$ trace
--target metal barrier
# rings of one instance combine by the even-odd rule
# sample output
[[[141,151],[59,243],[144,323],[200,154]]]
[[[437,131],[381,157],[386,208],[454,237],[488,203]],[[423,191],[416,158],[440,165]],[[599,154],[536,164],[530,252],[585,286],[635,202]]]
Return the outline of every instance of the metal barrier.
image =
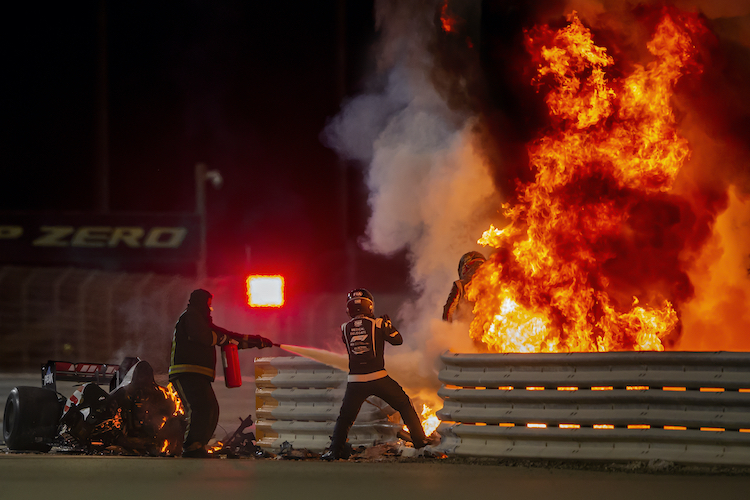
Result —
[[[678,463],[740,465],[750,465],[750,353],[726,352],[618,352],[614,353],[528,354],[465,354],[445,353],[440,357],[444,365],[438,376],[443,386],[438,393],[445,405],[437,414],[442,421],[438,431],[442,437],[440,447],[445,453],[461,456],[609,460],[622,461],[659,459]]]
[[[303,357],[268,357],[255,359],[256,379],[256,445],[277,453],[285,441],[297,449],[305,448],[316,453],[322,451],[330,445],[330,439],[345,391],[347,374],[342,371]],[[402,425],[399,414],[379,398],[370,397],[364,404],[349,434],[349,443],[356,447],[396,441],[398,432]]]

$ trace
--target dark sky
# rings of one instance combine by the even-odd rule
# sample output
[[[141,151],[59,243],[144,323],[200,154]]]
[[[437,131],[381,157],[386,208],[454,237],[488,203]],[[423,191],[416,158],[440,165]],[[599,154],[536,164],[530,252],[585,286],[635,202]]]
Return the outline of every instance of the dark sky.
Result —
[[[291,286],[312,290],[337,290],[354,286],[368,286],[385,290],[401,287],[406,274],[404,256],[388,259],[354,250],[356,265],[347,265],[345,244],[363,233],[368,211],[360,167],[343,163],[319,138],[327,120],[337,113],[343,97],[360,92],[372,62],[369,47],[376,37],[371,1],[261,2],[196,0],[187,2],[106,2],[107,127],[110,212],[193,212],[195,205],[194,166],[198,161],[220,171],[225,181],[220,191],[207,187],[209,274],[220,275],[254,272],[285,273]],[[18,4],[4,9],[2,114],[5,127],[0,152],[4,176],[0,186],[0,210],[95,211],[101,206],[98,178],[99,124],[98,90],[100,1],[84,1],[61,4]]]

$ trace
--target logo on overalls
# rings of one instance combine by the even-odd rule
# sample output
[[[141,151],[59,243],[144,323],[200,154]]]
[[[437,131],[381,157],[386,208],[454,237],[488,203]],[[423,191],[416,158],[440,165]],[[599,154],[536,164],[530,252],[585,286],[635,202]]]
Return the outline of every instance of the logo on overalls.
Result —
[[[372,351],[370,339],[370,334],[364,324],[363,320],[355,320],[349,333],[349,344],[351,353],[358,355],[366,354]]]

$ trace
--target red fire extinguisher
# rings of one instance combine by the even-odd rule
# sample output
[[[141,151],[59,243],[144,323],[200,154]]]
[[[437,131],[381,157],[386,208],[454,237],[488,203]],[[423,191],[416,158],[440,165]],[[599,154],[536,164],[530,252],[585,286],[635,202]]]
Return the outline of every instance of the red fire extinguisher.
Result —
[[[222,362],[224,370],[225,383],[226,387],[231,388],[241,387],[242,383],[237,345],[229,343],[221,347]]]

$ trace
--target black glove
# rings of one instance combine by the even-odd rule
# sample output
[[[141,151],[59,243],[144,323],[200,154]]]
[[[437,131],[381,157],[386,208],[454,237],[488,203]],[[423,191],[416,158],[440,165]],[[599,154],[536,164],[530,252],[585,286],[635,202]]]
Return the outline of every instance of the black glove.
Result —
[[[237,340],[238,348],[240,349],[269,347],[273,344],[269,340],[257,335],[244,335],[241,339]]]
[[[395,330],[395,329],[389,316],[386,314],[387,315],[382,315],[381,318],[383,320],[383,324],[382,327],[387,331]]]

